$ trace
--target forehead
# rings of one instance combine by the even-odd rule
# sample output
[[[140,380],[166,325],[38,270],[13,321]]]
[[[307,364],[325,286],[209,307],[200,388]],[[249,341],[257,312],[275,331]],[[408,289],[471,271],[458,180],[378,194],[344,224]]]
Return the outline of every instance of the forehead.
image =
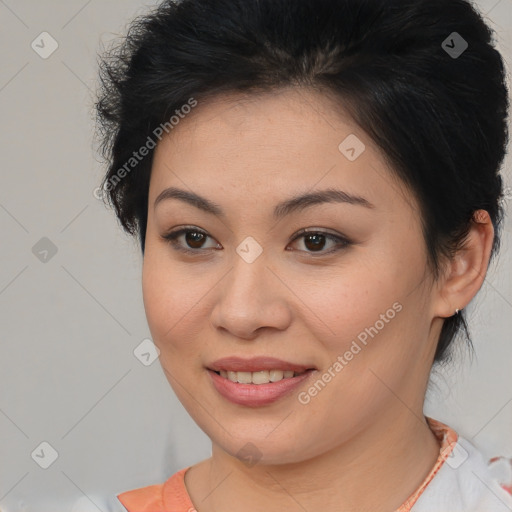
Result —
[[[172,184],[178,184],[197,189],[207,194],[215,191],[260,194],[274,193],[268,189],[296,192],[314,188],[316,183],[320,188],[346,186],[355,193],[365,192],[371,202],[378,202],[377,197],[400,195],[409,200],[407,192],[388,167],[382,153],[340,105],[327,95],[311,89],[290,88],[271,93],[247,94],[226,94],[201,102],[179,121],[157,147],[154,155],[150,189],[150,201],[154,201],[160,190]]]
[[[198,102],[188,115],[184,115],[165,140],[180,147],[201,140],[206,143],[215,135],[214,139],[220,144],[222,135],[234,135],[238,132],[249,133],[254,140],[259,136],[268,145],[274,141],[269,138],[270,134],[278,136],[280,141],[287,139],[293,144],[292,134],[298,131],[315,132],[320,128],[322,132],[331,131],[337,138],[346,130],[362,132],[339,103],[326,94],[310,88],[294,88],[281,89],[273,92],[243,93],[223,93]],[[295,144],[302,143],[299,138]],[[293,126],[298,128],[291,130]]]

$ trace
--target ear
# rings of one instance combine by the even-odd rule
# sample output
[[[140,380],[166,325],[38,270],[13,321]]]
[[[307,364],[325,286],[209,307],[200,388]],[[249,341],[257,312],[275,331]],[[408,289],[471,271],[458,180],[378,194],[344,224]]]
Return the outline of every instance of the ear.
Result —
[[[478,210],[473,214],[472,225],[462,249],[460,249],[450,262],[443,278],[440,278],[438,300],[436,301],[434,315],[445,318],[454,316],[456,308],[460,310],[466,307],[482,286],[487,270],[494,237],[494,229],[489,215],[486,210]]]

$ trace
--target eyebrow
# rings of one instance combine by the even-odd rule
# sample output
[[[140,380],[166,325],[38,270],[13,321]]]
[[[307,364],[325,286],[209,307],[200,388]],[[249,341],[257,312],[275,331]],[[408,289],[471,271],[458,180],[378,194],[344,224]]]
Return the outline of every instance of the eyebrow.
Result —
[[[320,204],[331,203],[344,203],[354,205],[362,206],[369,209],[375,209],[374,205],[366,199],[360,196],[348,193],[338,189],[328,188],[328,189],[297,195],[278,204],[274,209],[273,215],[275,219],[279,219],[288,215],[298,210]],[[154,210],[163,200],[176,199],[185,202],[201,210],[219,217],[225,217],[223,210],[219,205],[195,193],[172,187],[163,190],[154,201]]]

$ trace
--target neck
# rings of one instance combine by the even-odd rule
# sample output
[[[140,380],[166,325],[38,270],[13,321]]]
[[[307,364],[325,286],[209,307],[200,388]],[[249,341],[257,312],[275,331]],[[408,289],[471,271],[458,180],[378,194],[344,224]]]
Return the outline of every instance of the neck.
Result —
[[[360,512],[366,510],[378,511],[396,510],[419,487],[434,465],[439,455],[439,443],[429,427],[422,413],[414,412],[398,402],[394,409],[390,408],[379,418],[379,422],[371,423],[354,438],[330,451],[303,462],[281,465],[257,464],[249,468],[214,444],[211,458],[192,468],[187,473],[186,484],[192,499],[201,512],[216,512],[227,509],[233,503],[238,503],[237,507],[248,512],[264,510],[272,512],[295,506],[307,510],[321,510],[325,512]]]

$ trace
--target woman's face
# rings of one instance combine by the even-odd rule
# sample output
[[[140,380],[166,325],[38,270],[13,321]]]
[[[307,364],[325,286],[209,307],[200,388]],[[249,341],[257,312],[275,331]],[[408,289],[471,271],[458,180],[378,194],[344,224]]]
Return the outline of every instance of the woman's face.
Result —
[[[417,203],[393,178],[380,153],[365,134],[348,117],[335,113],[332,104],[317,92],[291,90],[247,98],[232,96],[198,105],[156,148],[152,168],[143,272],[143,295],[148,324],[167,378],[188,412],[215,444],[231,455],[257,457],[268,463],[294,462],[309,459],[350,441],[363,432],[382,427],[401,414],[421,415],[425,389],[441,324],[436,314],[437,297],[428,271]],[[181,198],[159,195],[169,187],[181,191]],[[190,232],[178,234],[173,243],[163,237],[186,227]],[[194,203],[184,195],[201,198]]]

